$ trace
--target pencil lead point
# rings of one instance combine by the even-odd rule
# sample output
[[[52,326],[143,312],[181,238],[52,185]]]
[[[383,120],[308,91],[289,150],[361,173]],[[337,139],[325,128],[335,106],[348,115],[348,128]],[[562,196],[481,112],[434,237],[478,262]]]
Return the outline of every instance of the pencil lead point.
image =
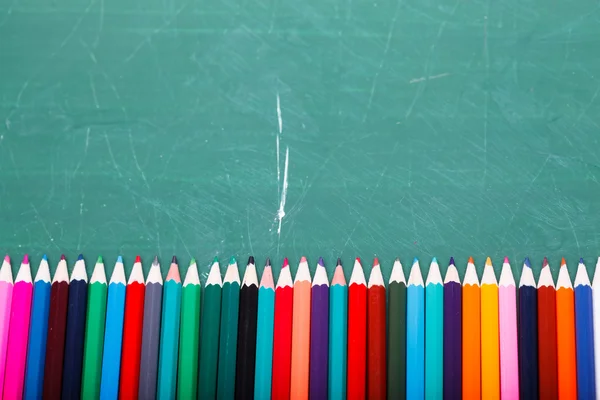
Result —
[[[527,267],[531,268],[530,260],[529,257],[526,257],[524,261],[524,263]]]
[[[342,263],[341,258],[338,258],[337,261],[336,266],[342,266]]]
[[[216,263],[218,263],[218,256],[215,256],[213,260],[213,264]]]
[[[25,254],[23,260],[23,264],[28,264],[29,262],[29,258],[27,254]]]
[[[252,264],[253,265],[255,264],[255,260],[253,256],[250,256],[247,263],[248,265]]]
[[[159,264],[158,257],[156,254],[153,261],[153,265],[157,265]]]
[[[474,260],[472,256],[470,256],[468,260],[468,263],[474,264]]]
[[[564,266],[566,266],[566,262],[564,256],[561,260],[561,267]]]
[[[192,265],[196,264],[196,262],[195,258],[192,258],[189,265],[191,266]]]
[[[231,256],[229,263],[229,265],[235,264],[236,262],[235,256]]]
[[[546,256],[545,258],[544,256],[543,263],[542,267],[548,267],[549,264]]]
[[[504,259],[504,263],[507,263],[508,265],[509,261],[509,258],[505,256]]]
[[[267,257],[265,264],[266,267],[271,267],[271,262],[269,257]]]
[[[84,258],[82,254],[79,254],[78,259],[76,260],[80,261],[78,260],[83,260],[83,258]]]
[[[43,260],[47,261],[48,259],[46,254],[44,254],[42,258],[43,258]]]
[[[454,265],[455,263],[454,259],[455,258],[451,257],[449,263],[449,265]]]
[[[138,254],[135,259],[135,263],[141,263],[141,258]]]
[[[361,261],[360,257],[356,257],[356,261],[360,264],[362,265],[362,261]]]
[[[178,261],[176,256],[174,255],[172,258],[172,262],[170,263],[174,264],[178,264]]]
[[[584,262],[583,258],[580,258],[579,262],[580,264],[584,264]]]
[[[306,263],[307,261],[306,257],[304,256],[302,256],[300,262],[301,263]]]
[[[490,257],[488,257],[487,256],[485,265],[488,266],[492,266],[492,262]]]
[[[432,263],[437,263],[437,258],[435,257],[432,258]]]
[[[120,254],[117,259],[117,263],[121,263],[122,265],[123,261],[122,257]]]
[[[101,255],[99,255],[97,261],[97,263],[103,263],[103,259]]]
[[[282,268],[290,267],[289,266],[289,261],[287,257],[285,257],[283,263]]]
[[[60,258],[60,260],[65,260],[65,256],[63,253]]]
[[[322,257],[320,257],[319,256],[318,265],[324,267],[324,261]]]

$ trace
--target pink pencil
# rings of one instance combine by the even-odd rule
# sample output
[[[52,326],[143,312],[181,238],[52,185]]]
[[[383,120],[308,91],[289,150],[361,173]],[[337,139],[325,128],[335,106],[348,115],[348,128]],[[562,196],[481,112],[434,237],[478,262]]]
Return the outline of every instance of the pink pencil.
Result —
[[[505,257],[501,273],[499,284],[499,320],[500,342],[500,372],[501,398],[504,400],[519,400],[519,394],[518,355],[517,332],[516,291],[516,287],[509,260]]]
[[[30,316],[33,288],[32,279],[28,255],[25,255],[17,275],[13,289],[12,300],[12,304],[8,342],[6,364],[5,382],[3,394],[5,399],[21,399],[23,394],[23,389],[29,330]]]
[[[0,393],[3,393],[4,384],[7,348],[11,309],[13,286],[13,282],[12,271],[10,263],[10,259],[7,254],[0,269]]]

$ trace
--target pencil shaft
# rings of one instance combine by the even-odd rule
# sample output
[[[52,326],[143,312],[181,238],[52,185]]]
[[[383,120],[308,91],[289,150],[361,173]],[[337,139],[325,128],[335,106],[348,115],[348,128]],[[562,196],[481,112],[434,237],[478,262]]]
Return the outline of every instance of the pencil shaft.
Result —
[[[516,302],[516,290],[515,286],[501,286],[499,289],[499,306],[500,362],[501,398],[510,399],[517,399],[519,394],[518,358],[517,325]]]
[[[106,283],[95,282],[90,284],[88,290],[89,294],[87,312],[87,319],[85,333],[85,338],[81,395],[84,398],[99,398],[102,367],[102,362],[107,296],[107,287]]]
[[[425,289],[425,393],[425,397],[430,400],[443,398],[443,344],[443,331],[444,315],[443,311],[444,301],[444,286],[440,284],[434,284],[428,283]]]
[[[333,400],[342,400],[346,399],[346,380],[347,358],[347,323],[348,301],[348,290],[347,286],[337,285],[333,285],[330,289],[329,318],[329,353],[328,376],[328,399]]]
[[[575,287],[575,306],[576,330],[577,372],[577,390],[579,399],[591,399],[595,397],[596,390],[595,383],[594,346],[593,317],[592,294],[591,286],[585,285],[579,285]]]
[[[4,282],[0,282],[0,393],[3,393],[4,389],[4,379],[5,375],[6,359],[8,340],[11,310],[13,287],[13,283]]]
[[[559,288],[556,292],[557,326],[557,355],[558,377],[558,387],[559,399],[573,399],[577,398],[577,380],[576,376],[577,372],[576,357],[575,322],[574,310],[575,310],[573,289],[569,288]]]
[[[43,281],[39,281],[34,284],[31,312],[29,341],[28,345],[24,395],[24,399],[37,399],[42,397],[43,389],[44,363],[45,364],[49,309],[50,303],[50,295],[51,283]]]
[[[179,341],[180,313],[181,307],[181,295],[182,287],[181,282],[177,282],[173,280],[167,280],[164,286],[161,325],[157,389],[157,399],[164,400],[174,399],[176,395],[177,372]]]
[[[22,398],[26,360],[28,336],[29,336],[29,327],[33,286],[31,282],[18,281],[14,286],[11,310],[10,328],[8,340],[8,349],[6,363],[6,369],[4,391],[4,399],[18,399]]]
[[[328,385],[327,381],[328,375],[329,343],[329,287],[326,285],[314,285],[311,290],[310,339],[310,356],[309,395],[311,399],[327,399]]]
[[[558,399],[557,335],[556,316],[556,291],[553,287],[543,286],[538,289],[538,335],[539,377],[539,394],[540,400],[553,399]]]
[[[425,347],[425,328],[424,324],[425,306],[424,288],[421,286],[408,285],[407,290],[407,358],[406,397],[409,399],[423,399],[425,395]]]
[[[299,400],[304,399],[308,399],[309,387],[309,366],[310,330],[311,283],[307,281],[302,281],[294,283],[293,316],[292,345],[291,362],[291,375],[290,398]]]
[[[239,316],[237,347],[237,355],[235,377],[235,399],[254,399],[254,393],[255,363],[256,357],[257,322],[258,304],[258,287],[253,284],[249,286],[243,285],[240,291]]]
[[[359,284],[350,284],[348,291],[348,332],[347,375],[347,394],[348,398],[357,400],[366,398],[366,364],[367,316],[367,289],[365,285]]]
[[[198,359],[199,355],[199,342],[201,306],[201,286],[198,284],[188,284],[182,288],[181,313],[181,321],[180,344],[178,376],[177,395],[178,399],[196,399],[197,395]]]
[[[387,387],[386,382],[387,377],[386,374],[386,291],[384,286],[374,285],[368,288],[367,297],[367,343],[368,355],[367,360],[368,364],[367,373],[367,378],[368,398],[373,399],[384,399],[386,396],[386,391]]]
[[[106,318],[106,326],[104,336],[104,343],[102,355],[102,363],[100,393],[100,400],[110,400],[118,398],[119,388],[119,381],[123,332],[126,291],[126,286],[122,283],[111,283],[108,287],[107,307]]]
[[[260,287],[258,295],[257,332],[255,373],[254,396],[255,399],[259,399],[270,398],[271,392],[272,362],[273,346],[274,324],[274,315],[275,293],[274,289],[270,288]]]
[[[600,285],[596,283],[592,286],[593,308],[593,314],[594,316],[593,321],[594,343],[594,366],[596,399],[600,399]],[[600,273],[600,270],[597,266],[594,275],[594,280],[596,280],[596,274]]]
[[[46,352],[43,385],[43,399],[56,399],[60,398],[62,390],[63,359],[64,353],[69,287],[68,282],[54,282],[51,287]]]
[[[83,356],[85,333],[88,284],[82,280],[73,280],[69,286],[69,292],[64,357],[62,392],[61,399],[78,399],[81,395],[81,383]]]
[[[443,384],[444,398],[449,399],[460,399],[462,396],[462,298],[462,287],[460,283],[454,282],[449,282],[444,284],[444,294],[443,341],[443,376],[444,374]]]
[[[160,328],[162,312],[162,307],[163,285],[159,283],[148,283],[145,290],[144,311],[142,335],[142,343],[139,374],[139,387],[138,391],[140,399],[148,400],[152,400],[156,398],[157,381],[158,371],[158,360],[160,337]]]
[[[217,285],[209,285],[205,287],[202,309],[200,352],[198,388],[198,399],[212,399],[216,397],[219,344],[219,339],[221,312],[221,286]]]
[[[463,364],[462,375],[462,382],[463,400],[481,399],[481,294],[480,287],[476,285],[464,285],[462,293],[462,316],[463,320],[462,357]]]
[[[481,287],[481,381],[481,397],[487,399],[494,399],[500,397],[500,381],[499,370],[500,366],[499,353],[498,290],[498,285],[484,284]]]
[[[145,283],[134,282],[126,286],[125,308],[123,320],[123,333],[121,359],[121,368],[119,384],[119,398],[126,399],[135,399],[138,395],[140,366],[142,343],[142,337],[144,313],[145,293]]]
[[[519,360],[519,375],[520,398],[525,399],[537,399],[539,394],[538,385],[538,349],[537,345],[538,335],[537,331],[538,327],[537,322],[537,291],[535,287],[531,286],[521,286],[519,290],[518,302],[519,310],[518,314],[519,320],[518,326]]]
[[[388,372],[387,385],[388,397],[391,399],[406,399],[406,289],[405,283],[391,282],[388,289]]]
[[[239,305],[240,285],[236,282],[227,282],[223,284],[222,295],[221,322],[220,330],[219,355],[217,383],[217,397],[222,400],[229,400],[234,398],[235,390],[235,377],[236,363],[237,341],[237,334],[239,310]]]
[[[284,399],[290,397],[291,366],[292,328],[293,318],[293,287],[280,287],[275,289],[274,333],[273,356],[272,379],[272,399]]]

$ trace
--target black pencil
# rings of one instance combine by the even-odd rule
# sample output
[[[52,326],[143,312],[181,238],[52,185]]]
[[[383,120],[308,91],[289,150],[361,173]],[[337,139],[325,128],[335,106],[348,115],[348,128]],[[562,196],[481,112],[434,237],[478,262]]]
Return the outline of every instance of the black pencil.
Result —
[[[529,259],[525,258],[518,291],[518,333],[519,355],[519,369],[520,397],[523,399],[531,399],[538,398],[539,394],[538,385],[538,347],[537,342],[538,338],[537,313],[537,290]]]

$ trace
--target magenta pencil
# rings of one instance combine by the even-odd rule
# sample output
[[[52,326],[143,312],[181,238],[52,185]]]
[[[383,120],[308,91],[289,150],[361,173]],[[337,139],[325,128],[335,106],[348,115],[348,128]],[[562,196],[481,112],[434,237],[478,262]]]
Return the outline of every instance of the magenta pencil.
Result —
[[[25,255],[17,275],[13,289],[11,313],[6,362],[5,383],[3,393],[3,399],[21,399],[23,394],[23,389],[26,360],[30,318],[33,289],[32,279],[28,255]]]
[[[514,278],[508,258],[505,257],[501,273],[499,284],[499,320],[500,342],[500,357],[501,399],[519,399],[519,380],[517,330],[516,291],[516,286]]]
[[[4,384],[7,348],[10,320],[13,286],[13,279],[9,256],[6,255],[0,271],[0,393],[3,393],[4,388]]]

